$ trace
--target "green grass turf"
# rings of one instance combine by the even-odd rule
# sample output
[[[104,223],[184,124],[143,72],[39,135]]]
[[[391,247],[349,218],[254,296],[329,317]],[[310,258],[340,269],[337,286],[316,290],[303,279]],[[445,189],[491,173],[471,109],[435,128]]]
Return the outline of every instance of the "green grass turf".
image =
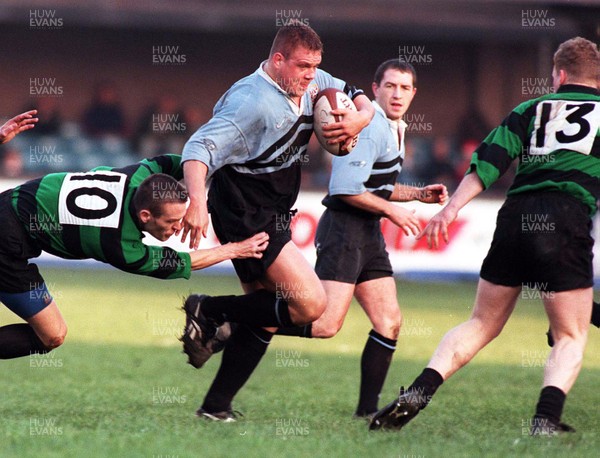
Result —
[[[582,372],[568,399],[563,418],[579,430],[576,434],[555,438],[530,438],[524,432],[537,400],[547,349],[545,342],[546,320],[539,300],[522,299],[502,335],[441,388],[429,407],[400,432],[369,432],[364,422],[351,419],[357,396],[359,360],[369,326],[359,306],[353,305],[341,332],[334,339],[318,341],[277,336],[255,374],[237,397],[234,407],[244,413],[244,419],[234,424],[211,424],[192,417],[218,368],[219,356],[198,371],[186,364],[177,339],[185,320],[179,309],[182,297],[192,290],[210,294],[239,293],[239,286],[233,277],[194,275],[191,281],[157,281],[106,270],[44,270],[44,275],[70,327],[66,344],[48,355],[1,362],[0,433],[0,457],[155,457],[376,456],[380,457],[531,456],[596,456],[600,445],[600,351],[600,331],[592,328]],[[406,321],[382,397],[382,405],[397,395],[399,384],[409,384],[425,365],[444,332],[470,315],[476,284],[434,284],[398,282],[398,293]],[[0,325],[19,320],[1,307]]]

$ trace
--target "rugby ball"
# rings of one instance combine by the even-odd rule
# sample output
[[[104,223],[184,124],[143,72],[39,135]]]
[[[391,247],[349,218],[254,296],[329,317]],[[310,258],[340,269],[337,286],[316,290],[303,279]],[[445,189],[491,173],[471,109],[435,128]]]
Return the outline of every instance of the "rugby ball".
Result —
[[[358,140],[358,133],[352,140],[348,146],[341,144],[329,144],[326,137],[323,136],[323,127],[331,123],[340,122],[343,117],[339,115],[332,115],[330,111],[340,108],[346,108],[357,111],[353,102],[345,92],[334,88],[329,88],[319,92],[316,97],[313,106],[314,130],[316,137],[323,148],[330,153],[336,156],[344,156],[351,152],[356,145]]]

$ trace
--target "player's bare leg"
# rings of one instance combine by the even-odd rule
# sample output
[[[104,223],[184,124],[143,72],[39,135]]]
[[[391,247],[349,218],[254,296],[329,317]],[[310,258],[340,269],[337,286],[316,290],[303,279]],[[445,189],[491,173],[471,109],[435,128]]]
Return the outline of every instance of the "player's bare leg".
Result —
[[[544,298],[544,305],[549,318],[553,337],[555,342],[546,364],[542,388],[531,427],[531,435],[553,435],[559,432],[570,432],[575,430],[561,421],[562,411],[566,400],[566,396],[572,387],[580,371],[587,338],[592,305],[592,287],[564,292],[556,292]]]
[[[545,368],[543,386],[556,386],[566,393],[571,389],[580,371],[589,327],[589,318],[591,314],[592,294],[592,288],[587,288],[571,291],[554,293],[552,298],[544,298],[544,305],[549,318],[555,343],[550,354]]]
[[[327,297],[327,306],[324,312],[317,320],[312,323],[312,337],[317,338],[330,338],[336,335],[341,328],[353,297],[355,288],[355,284],[326,280],[322,280],[322,284]]]
[[[320,317],[312,323],[312,338],[329,338],[335,336],[342,326],[350,306],[353,295],[356,295],[357,299],[371,321],[374,330],[386,337],[392,339],[397,339],[401,324],[401,314],[397,303],[395,282],[391,276],[360,283],[357,285],[335,281],[323,280],[322,282],[327,298],[327,308]]]
[[[59,310],[54,301],[42,310],[27,320],[29,323],[23,323],[11,324],[0,327],[0,359],[9,359],[27,356],[37,353],[46,353],[57,347],[63,343],[67,329],[66,325]]]
[[[27,320],[29,324],[34,330],[40,339],[49,351],[63,344],[67,331],[67,325],[55,301],[52,301],[48,306]]]
[[[455,327],[445,335],[435,351],[427,367],[434,369],[446,380],[459,369],[469,362],[477,353],[500,333],[514,309],[521,288],[497,285],[480,278],[478,286],[474,309],[469,320]]]
[[[371,422],[370,429],[378,429],[383,428],[400,429],[426,407],[440,385],[458,370],[470,361],[481,349],[490,342],[500,333],[514,309],[521,288],[500,286],[480,278],[478,286],[474,309],[469,320],[450,330],[442,339],[428,365],[405,392],[401,392],[400,397],[376,413]]]
[[[399,334],[402,321],[402,317],[397,298],[396,285],[393,277],[385,277],[360,283],[356,286],[355,295],[358,301],[371,321],[374,330],[385,337],[391,339],[397,339]]]
[[[290,241],[283,248],[275,260],[268,268],[265,278],[260,281],[264,287],[287,301],[290,315],[294,325],[304,325],[312,322],[319,318],[325,310],[327,305],[327,297],[322,285],[313,268],[304,257],[294,243]]]

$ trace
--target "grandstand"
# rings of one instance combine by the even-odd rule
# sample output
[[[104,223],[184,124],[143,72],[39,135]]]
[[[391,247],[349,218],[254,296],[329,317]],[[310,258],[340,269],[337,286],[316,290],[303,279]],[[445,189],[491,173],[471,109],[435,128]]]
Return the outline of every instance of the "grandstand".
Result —
[[[117,163],[163,151],[177,152],[177,141],[157,149],[135,140],[141,118],[160,96],[167,95],[176,100],[180,110],[193,109],[199,122],[207,119],[217,98],[236,80],[254,70],[262,59],[277,27],[294,18],[310,24],[320,33],[325,44],[323,68],[369,90],[373,68],[384,59],[403,55],[417,66],[419,94],[409,113],[413,127],[411,134],[415,160],[411,181],[421,181],[436,138],[447,138],[453,165],[459,165],[461,143],[468,134],[479,140],[488,127],[498,122],[514,105],[549,88],[550,63],[546,57],[556,44],[567,37],[579,34],[598,38],[599,4],[591,1],[415,1],[380,0],[373,3],[337,0],[324,5],[312,0],[293,4],[270,1],[178,1],[78,2],[73,0],[22,3],[16,0],[6,0],[0,13],[0,35],[4,48],[0,89],[3,95],[0,118],[36,104],[43,95],[55,98],[64,122],[60,131],[53,135],[24,137],[18,146],[22,154],[24,175],[38,174],[55,169],[81,169],[100,162]],[[107,140],[86,136],[81,122],[97,84],[108,81],[115,85],[124,117],[124,130]],[[194,123],[183,121],[183,113],[176,121],[187,126],[179,132],[181,141],[191,134]],[[44,150],[63,157],[63,163],[48,157],[45,162],[35,159]],[[314,171],[325,165],[317,159],[307,171]],[[323,186],[323,179],[306,181],[307,185]]]

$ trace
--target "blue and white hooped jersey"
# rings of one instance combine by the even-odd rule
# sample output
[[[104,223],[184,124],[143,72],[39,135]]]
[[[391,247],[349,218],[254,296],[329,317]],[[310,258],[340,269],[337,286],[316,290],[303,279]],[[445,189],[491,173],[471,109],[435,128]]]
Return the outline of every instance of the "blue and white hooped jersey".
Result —
[[[348,89],[346,83],[319,69],[303,97],[300,106],[296,105],[285,91],[280,88],[262,69],[262,64],[257,71],[235,83],[220,99],[215,106],[211,120],[199,128],[190,138],[182,150],[183,161],[197,160],[207,164],[212,180],[209,193],[209,208],[218,214],[220,220],[239,221],[240,236],[247,236],[250,229],[265,227],[274,215],[288,212],[297,198],[300,184],[301,166],[305,158],[307,145],[313,130],[313,100],[319,91],[331,87],[346,91],[352,98],[363,92]]]

